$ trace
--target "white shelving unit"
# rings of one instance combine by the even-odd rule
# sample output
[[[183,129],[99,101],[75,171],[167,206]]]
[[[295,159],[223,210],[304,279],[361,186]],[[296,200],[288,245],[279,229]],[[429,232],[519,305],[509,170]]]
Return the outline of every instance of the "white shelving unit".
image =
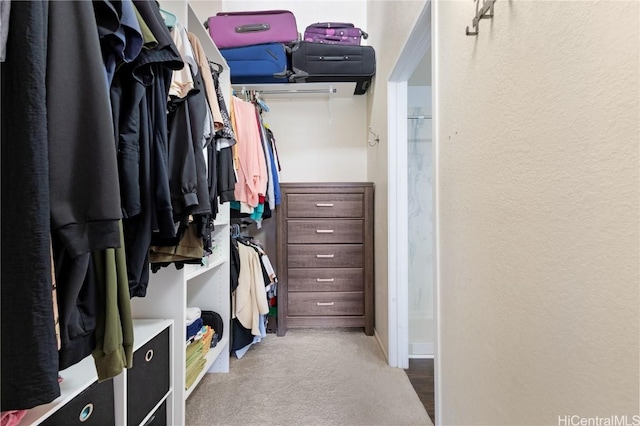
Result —
[[[202,379],[207,372],[211,372],[213,366],[215,362],[221,360],[221,356],[223,351],[229,351],[229,341],[227,336],[225,335],[221,341],[219,341],[216,347],[210,349],[204,357],[206,361],[205,365],[203,369],[198,375],[193,385],[185,390],[185,399],[187,399],[195,389],[197,385]],[[227,370],[228,372],[228,365]],[[228,363],[228,357],[227,360]]]
[[[39,425],[90,386],[98,379],[93,356],[88,356],[80,362],[60,372],[64,380],[60,385],[61,395],[51,403],[38,406],[28,411],[19,424],[24,425]],[[134,320],[134,352],[144,345],[166,328],[173,324],[173,320]],[[114,378],[114,398],[115,408],[114,413],[115,425],[126,425],[126,368],[120,375]],[[173,387],[171,386],[158,406],[167,400],[167,409],[169,413],[173,410]],[[153,411],[148,414],[151,415]]]
[[[219,224],[215,227],[213,238],[215,246],[213,254],[209,257],[207,266],[197,267],[188,265],[179,271],[172,265],[152,274],[146,297],[132,299],[132,310],[135,318],[156,317],[160,316],[171,318],[175,323],[172,365],[175,400],[173,414],[173,424],[178,425],[185,424],[185,402],[207,372],[229,372],[229,340],[226,334],[230,328],[228,320],[230,316],[229,277],[229,226],[227,218],[226,224]],[[212,310],[219,313],[223,317],[225,334],[215,348],[211,348],[205,356],[206,362],[205,367],[189,389],[185,389],[186,373],[186,308],[196,306],[203,310]],[[228,205],[222,205],[222,211],[228,216]]]

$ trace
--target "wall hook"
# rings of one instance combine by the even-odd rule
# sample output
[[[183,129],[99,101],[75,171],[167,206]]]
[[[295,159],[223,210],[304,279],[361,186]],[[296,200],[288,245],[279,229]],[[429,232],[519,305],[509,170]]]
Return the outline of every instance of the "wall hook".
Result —
[[[479,21],[482,19],[489,19],[493,18],[494,14],[494,4],[496,0],[482,0],[482,7],[479,7],[480,3],[480,0],[475,0],[476,6],[476,14],[472,21],[472,26],[474,29],[474,31],[470,31],[469,26],[466,27],[465,34],[469,36],[474,35],[478,35],[479,31]]]
[[[379,135],[372,131],[372,127],[370,126],[369,125],[368,130],[371,135],[373,135],[373,144],[370,138],[367,142],[369,147],[374,147],[380,143],[380,139]]]
[[[473,17],[475,18],[472,21],[472,25],[474,29],[474,31],[470,31],[469,28],[469,26],[466,27],[466,31],[465,32],[467,36],[474,35],[478,35],[479,31],[478,28],[478,24],[479,20],[477,17]]]

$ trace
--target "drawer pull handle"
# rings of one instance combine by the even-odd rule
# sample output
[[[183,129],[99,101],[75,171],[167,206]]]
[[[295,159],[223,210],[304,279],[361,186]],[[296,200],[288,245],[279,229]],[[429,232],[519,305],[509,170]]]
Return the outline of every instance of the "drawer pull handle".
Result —
[[[94,409],[94,405],[91,403],[89,403],[84,406],[79,415],[79,420],[80,422],[84,422],[88,420],[92,414]]]
[[[317,302],[317,306],[333,306],[334,304],[334,302]]]
[[[334,254],[317,254],[316,257],[319,258],[334,258]]]
[[[330,229],[325,230],[323,229],[319,229],[315,231],[319,234],[333,234],[334,232],[334,230]]]
[[[144,426],[147,426],[153,424],[153,420],[154,421],[156,417],[155,413],[145,424]]]
[[[316,206],[319,207],[332,207],[335,205],[332,203],[317,203]]]
[[[317,278],[317,282],[333,282],[336,280],[333,278]]]
[[[145,360],[146,362],[150,362],[153,359],[154,353],[153,349],[150,349],[146,352],[145,356]]]

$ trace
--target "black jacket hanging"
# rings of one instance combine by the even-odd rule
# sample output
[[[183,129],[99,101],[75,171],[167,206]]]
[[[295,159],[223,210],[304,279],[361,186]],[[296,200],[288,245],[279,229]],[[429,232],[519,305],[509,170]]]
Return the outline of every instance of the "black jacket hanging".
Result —
[[[47,51],[47,29],[48,3],[39,1],[21,1],[12,3],[6,62],[2,64],[1,73],[2,81],[1,194],[3,206],[1,226],[1,332],[2,336],[1,355],[1,411],[25,409],[50,402],[61,394],[57,380],[58,358],[54,324],[49,240],[50,236],[49,181],[45,79]]]
[[[171,204],[167,163],[168,153],[166,103],[172,71],[182,68],[184,64],[163,21],[156,2],[134,1],[137,9],[157,40],[157,44],[152,49],[143,49],[133,63],[122,65],[117,71],[111,89],[111,100],[118,144],[118,158],[125,244],[127,251],[127,269],[131,297],[145,297],[149,279],[149,258],[148,251],[153,233],[167,237],[176,237]]]

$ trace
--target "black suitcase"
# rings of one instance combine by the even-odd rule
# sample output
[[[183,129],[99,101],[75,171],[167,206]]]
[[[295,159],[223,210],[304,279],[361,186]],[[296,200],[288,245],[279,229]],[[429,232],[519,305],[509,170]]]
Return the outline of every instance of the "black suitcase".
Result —
[[[291,43],[291,66],[293,74],[289,78],[291,82],[357,82],[354,94],[359,95],[366,93],[376,70],[375,52],[372,46],[350,45],[338,45],[315,43],[303,41]]]

